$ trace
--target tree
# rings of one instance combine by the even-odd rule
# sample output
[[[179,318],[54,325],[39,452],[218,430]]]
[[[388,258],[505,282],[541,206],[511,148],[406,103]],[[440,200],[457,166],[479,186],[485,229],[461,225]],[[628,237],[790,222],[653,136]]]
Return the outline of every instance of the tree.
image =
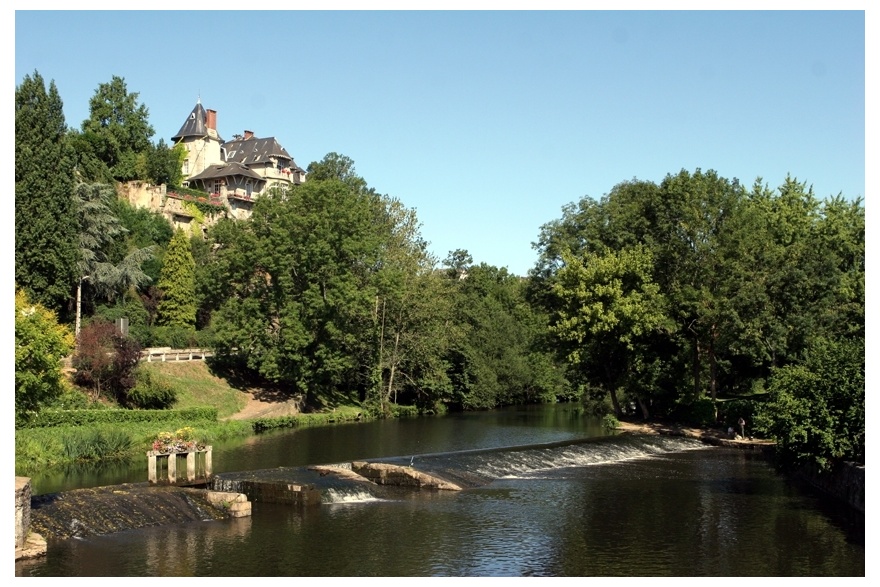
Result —
[[[60,314],[69,300],[77,279],[77,220],[72,196],[73,178],[73,158],[65,137],[66,130],[61,101],[54,83],[50,82],[48,93],[42,77],[36,72],[31,76],[25,76],[15,93],[15,282],[27,291],[34,301]]]
[[[547,322],[546,316],[526,302],[523,281],[506,270],[485,264],[473,265],[466,251],[457,250],[447,258],[446,281],[453,291],[454,312],[452,321],[461,335],[451,339],[448,360],[455,391],[449,403],[464,409],[482,409],[515,404],[555,400],[562,392],[564,381],[559,370],[554,369],[553,355],[542,348],[542,341]]]
[[[163,293],[157,309],[157,321],[159,325],[170,326],[177,326],[189,328],[194,327],[197,308],[195,290],[195,264],[192,254],[188,237],[182,229],[178,229],[172,238],[166,251],[160,280],[158,286]]]
[[[129,93],[124,78],[113,76],[109,83],[100,84],[89,103],[90,115],[82,124],[82,139],[89,144],[95,157],[105,165],[113,178],[119,181],[126,181],[134,179],[147,179],[142,169],[139,173],[139,155],[145,155],[153,148],[150,141],[155,131],[148,121],[148,111],[145,105],[138,104],[138,92]]]
[[[182,142],[169,148],[161,138],[155,146],[151,145],[146,154],[146,168],[144,172],[145,178],[155,185],[165,184],[174,187],[179,187],[183,179],[182,168],[183,162],[188,154]]]
[[[405,208],[398,200],[385,197],[382,204],[383,240],[380,263],[371,281],[377,289],[373,316],[375,337],[370,348],[364,351],[364,357],[375,356],[376,373],[374,387],[369,390],[371,399],[377,398],[381,410],[385,412],[388,404],[404,402],[421,406],[427,410],[434,409],[451,389],[444,359],[456,329],[448,327],[452,314],[452,290],[444,279],[434,271],[436,260],[427,250],[427,244],[419,234],[420,226],[414,210]]]
[[[639,245],[618,252],[610,250],[603,254],[586,253],[578,257],[565,252],[562,257],[565,265],[558,271],[558,279],[552,286],[552,292],[558,299],[557,309],[551,319],[551,332],[556,338],[567,359],[588,382],[602,388],[609,396],[617,416],[623,414],[617,390],[622,389],[636,399],[645,418],[649,418],[648,399],[655,386],[656,360],[656,342],[651,340],[654,334],[670,328],[665,299],[652,277],[653,257],[645,247]]]
[[[802,363],[787,365],[775,370],[768,383],[770,398],[757,415],[755,427],[776,440],[779,463],[785,468],[814,465],[822,471],[829,471],[843,461],[865,462],[865,348],[863,340],[840,340],[820,339],[811,344]]]
[[[81,330],[76,350],[72,362],[75,369],[77,383],[90,387],[92,399],[97,399],[103,394],[111,397],[124,404],[128,391],[136,384],[135,371],[139,362],[141,347],[135,340],[121,334],[113,323],[96,319]]]
[[[154,246],[150,245],[130,252],[118,263],[111,262],[107,253],[114,240],[128,232],[113,211],[112,203],[116,198],[115,192],[111,186],[104,184],[93,184],[79,183],[74,192],[79,218],[80,230],[79,234],[80,256],[78,267],[80,276],[77,287],[75,332],[78,337],[80,330],[82,290],[86,280],[99,295],[112,300],[120,293],[130,287],[140,287],[151,283],[151,278],[142,271],[141,265],[153,256]]]
[[[74,349],[74,337],[66,326],[58,324],[56,314],[39,304],[31,302],[24,291],[16,287],[15,298],[15,406],[16,424],[25,422],[45,404],[62,393],[64,388],[60,361]]]

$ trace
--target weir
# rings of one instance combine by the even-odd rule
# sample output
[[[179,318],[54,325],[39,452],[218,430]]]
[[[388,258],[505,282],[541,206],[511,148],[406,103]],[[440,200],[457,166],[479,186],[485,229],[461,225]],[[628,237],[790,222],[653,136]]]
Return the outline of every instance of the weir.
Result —
[[[307,467],[287,467],[210,475],[208,466],[200,484],[198,474],[184,487],[181,483],[149,482],[76,490],[32,497],[32,527],[47,539],[103,534],[144,527],[251,515],[251,503],[275,503],[307,508],[321,505],[379,500],[419,499],[420,495],[452,498],[461,490],[479,487],[500,479],[567,475],[569,471],[587,466],[620,462],[707,447],[698,440],[657,435],[584,439],[546,444],[404,456]],[[168,474],[176,479],[176,467]]]

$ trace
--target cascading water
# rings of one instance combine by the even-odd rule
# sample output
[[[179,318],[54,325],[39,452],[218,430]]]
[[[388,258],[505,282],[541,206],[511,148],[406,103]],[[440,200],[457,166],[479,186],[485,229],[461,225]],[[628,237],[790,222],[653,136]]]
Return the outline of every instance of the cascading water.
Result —
[[[649,458],[661,458],[666,454],[705,448],[705,444],[697,440],[677,437],[641,435],[594,438],[543,444],[429,454],[401,456],[368,460],[412,468],[458,485],[464,489],[480,487],[501,479],[540,477],[551,475],[564,475],[567,469]],[[310,484],[320,491],[322,504],[355,503],[394,499],[413,499],[413,489],[375,484],[351,474],[351,463],[339,463],[315,469],[303,467],[280,467],[274,469],[217,475],[212,486],[217,491],[244,492],[243,481],[257,479],[262,482],[284,482],[294,484]],[[342,475],[333,474],[334,470],[350,473]]]

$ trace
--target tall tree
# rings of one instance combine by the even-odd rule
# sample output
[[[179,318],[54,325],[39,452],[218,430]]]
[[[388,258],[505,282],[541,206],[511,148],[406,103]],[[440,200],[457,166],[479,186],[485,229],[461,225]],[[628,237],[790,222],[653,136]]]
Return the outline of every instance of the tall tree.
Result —
[[[195,264],[187,235],[182,229],[178,229],[172,238],[165,253],[163,266],[158,287],[163,293],[157,309],[157,321],[159,325],[190,327],[195,327],[197,305],[195,291]]]
[[[139,94],[135,92],[128,92],[124,78],[113,76],[110,82],[100,84],[89,103],[90,115],[82,124],[82,139],[90,145],[95,157],[106,165],[112,177],[119,181],[148,178],[143,177],[145,167],[143,162],[139,162],[139,157],[147,155],[153,147],[150,141],[155,129],[148,123],[148,110],[145,105],[138,103]]]
[[[33,300],[60,314],[70,299],[77,279],[77,222],[72,194],[73,182],[73,158],[65,138],[66,128],[61,101],[54,82],[50,82],[48,93],[41,75],[36,72],[31,76],[25,76],[15,93],[15,281],[29,292]]]
[[[398,200],[385,197],[380,225],[384,225],[384,245],[381,251],[381,260],[372,282],[377,287],[374,312],[375,336],[365,356],[375,355],[376,383],[371,390],[384,410],[388,402],[404,402],[430,409],[451,390],[443,358],[455,330],[448,327],[451,315],[452,291],[447,282],[434,272],[435,258],[427,252],[427,243],[420,237],[420,227],[414,210],[405,208]]]
[[[449,363],[455,390],[449,404],[466,409],[481,409],[529,402],[550,401],[562,394],[563,381],[558,377],[559,371],[553,368],[553,356],[540,347],[546,325],[546,316],[526,303],[523,281],[506,270],[482,263],[477,266],[465,261],[471,258],[464,250],[451,252],[445,263],[448,267],[446,278],[455,293],[453,321],[461,334],[450,342]]]
[[[76,326],[75,331],[78,337],[80,330],[81,306],[83,285],[86,281],[96,294],[112,301],[131,286],[137,288],[149,284],[152,280],[142,269],[142,264],[152,258],[155,246],[151,245],[129,251],[125,257],[117,262],[110,258],[109,252],[114,241],[128,232],[114,212],[112,205],[117,195],[110,185],[78,183],[74,191],[80,226],[79,238],[80,254],[76,304]]]
[[[566,252],[563,256],[564,265],[552,287],[553,294],[559,298],[558,309],[552,317],[551,328],[568,360],[589,383],[606,391],[618,416],[623,414],[618,392],[622,390],[637,401],[645,418],[649,418],[648,401],[655,388],[656,364],[656,342],[653,335],[671,329],[666,300],[652,277],[653,261],[651,253],[642,245],[618,251],[608,251],[604,254],[585,253],[578,258]]]

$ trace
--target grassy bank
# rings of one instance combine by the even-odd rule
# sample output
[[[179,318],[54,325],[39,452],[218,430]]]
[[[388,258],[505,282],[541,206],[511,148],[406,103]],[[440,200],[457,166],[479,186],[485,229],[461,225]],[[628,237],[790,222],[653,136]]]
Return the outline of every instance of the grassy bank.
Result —
[[[84,461],[133,458],[147,452],[159,432],[172,432],[190,426],[198,439],[207,444],[253,435],[266,430],[289,427],[322,425],[364,419],[368,417],[358,406],[337,406],[332,410],[274,418],[261,417],[248,420],[234,420],[229,418],[246,407],[248,396],[243,391],[242,384],[212,372],[203,361],[191,361],[176,363],[152,363],[143,365],[174,387],[177,398],[173,412],[189,408],[206,407],[217,409],[217,421],[201,420],[195,422],[185,419],[166,419],[160,422],[120,422],[93,424],[86,426],[59,426],[17,429],[15,437],[15,461],[16,475],[26,475],[38,469]]]

